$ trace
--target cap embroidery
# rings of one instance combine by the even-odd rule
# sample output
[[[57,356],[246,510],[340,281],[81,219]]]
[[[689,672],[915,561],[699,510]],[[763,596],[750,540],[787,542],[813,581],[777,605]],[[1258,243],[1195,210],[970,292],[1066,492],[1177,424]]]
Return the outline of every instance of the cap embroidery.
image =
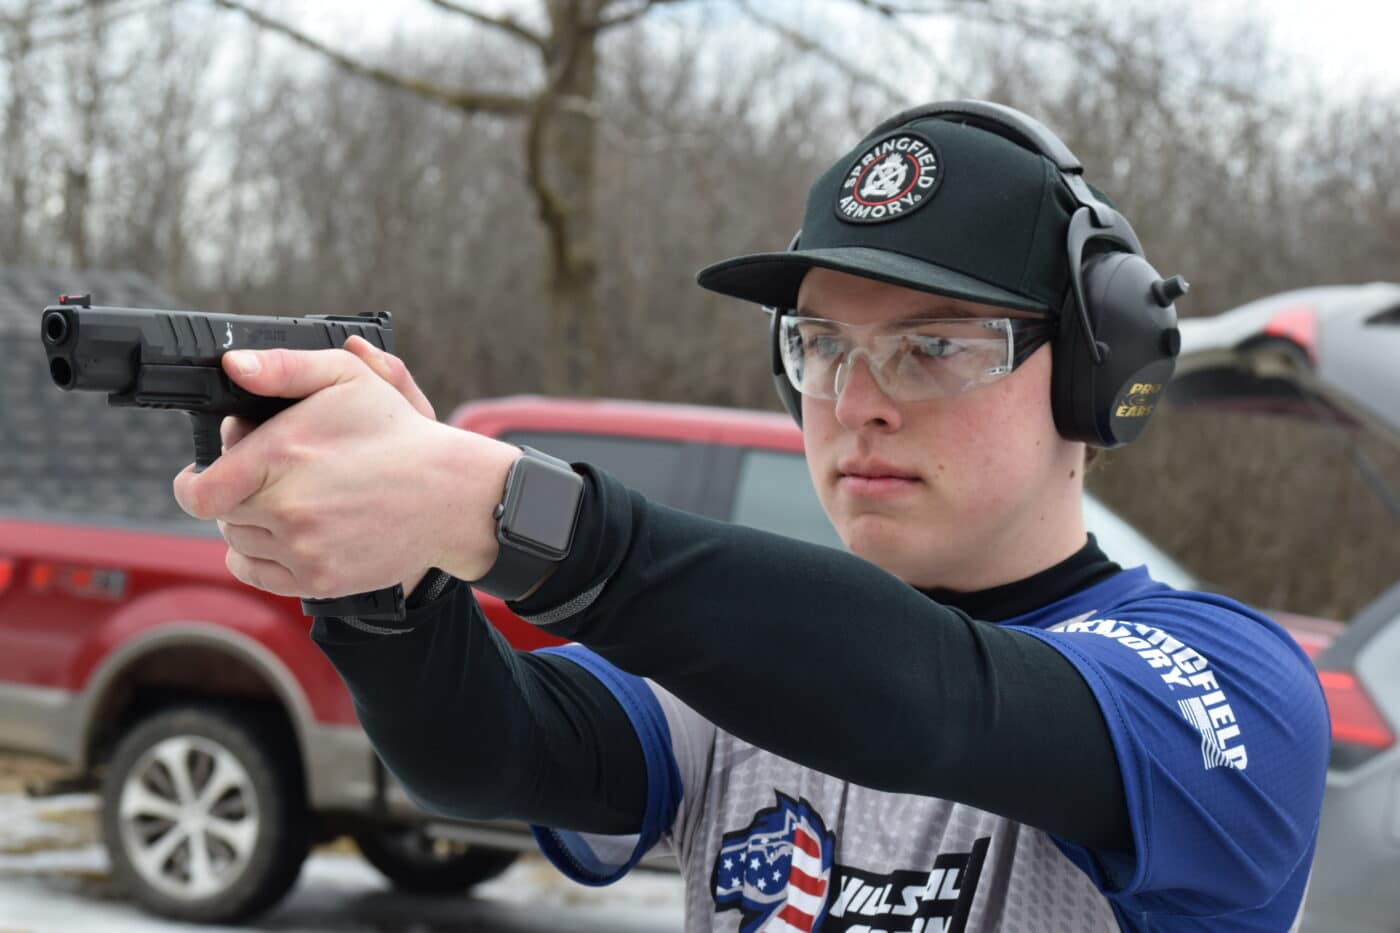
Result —
[[[942,180],[941,160],[937,147],[920,135],[905,131],[898,131],[871,144],[852,164],[838,193],[835,209],[841,219],[855,223],[878,223],[900,218],[923,206],[935,192]]]

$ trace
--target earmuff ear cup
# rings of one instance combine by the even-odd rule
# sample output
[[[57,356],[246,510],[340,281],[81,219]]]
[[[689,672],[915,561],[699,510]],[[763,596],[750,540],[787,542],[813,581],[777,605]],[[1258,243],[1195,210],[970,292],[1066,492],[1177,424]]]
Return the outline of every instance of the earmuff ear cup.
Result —
[[[1175,345],[1165,335],[1175,332],[1176,318],[1174,306],[1163,307],[1154,299],[1153,286],[1161,278],[1144,256],[1116,250],[1087,258],[1082,267],[1086,312],[1104,359],[1095,365],[1071,294],[1061,311],[1052,367],[1052,410],[1059,434],[1101,448],[1119,447],[1134,440],[1146,426],[1174,369]]]

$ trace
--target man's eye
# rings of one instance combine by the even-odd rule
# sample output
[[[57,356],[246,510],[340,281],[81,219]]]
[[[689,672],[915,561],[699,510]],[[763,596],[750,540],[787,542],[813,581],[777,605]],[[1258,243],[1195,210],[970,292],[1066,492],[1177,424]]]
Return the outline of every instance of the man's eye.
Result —
[[[913,349],[923,357],[930,358],[947,358],[959,354],[965,349],[960,342],[943,337],[927,336],[915,336],[910,338]]]
[[[844,341],[836,334],[815,334],[804,338],[804,350],[806,354],[824,359],[832,359],[839,356],[845,352]]]

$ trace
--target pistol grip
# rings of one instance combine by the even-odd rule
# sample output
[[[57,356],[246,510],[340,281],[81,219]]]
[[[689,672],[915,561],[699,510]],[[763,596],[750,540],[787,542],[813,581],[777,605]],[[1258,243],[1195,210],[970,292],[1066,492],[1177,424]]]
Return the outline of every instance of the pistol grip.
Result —
[[[193,425],[195,453],[195,473],[201,473],[219,457],[222,449],[221,430],[222,415],[196,412],[189,412]]]

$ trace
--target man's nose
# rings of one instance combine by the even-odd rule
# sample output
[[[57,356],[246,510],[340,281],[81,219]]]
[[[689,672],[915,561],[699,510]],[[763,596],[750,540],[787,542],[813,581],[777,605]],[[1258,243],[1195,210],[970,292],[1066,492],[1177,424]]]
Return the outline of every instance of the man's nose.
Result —
[[[902,421],[898,405],[883,389],[875,373],[875,365],[865,348],[856,347],[842,362],[836,375],[835,386],[837,397],[834,413],[839,423],[850,430],[857,430],[871,424],[897,430]]]

